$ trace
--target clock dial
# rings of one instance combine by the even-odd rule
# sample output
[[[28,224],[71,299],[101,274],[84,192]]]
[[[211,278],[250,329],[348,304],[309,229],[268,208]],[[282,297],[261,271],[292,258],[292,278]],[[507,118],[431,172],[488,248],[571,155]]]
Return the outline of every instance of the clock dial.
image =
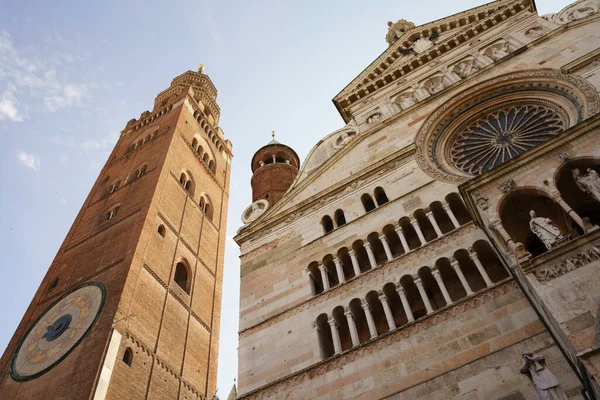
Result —
[[[33,379],[45,373],[61,361],[77,346],[92,327],[99,316],[104,305],[106,294],[106,287],[102,282],[91,281],[77,287],[65,294],[40,315],[20,341],[13,355],[11,363],[11,377],[18,381],[23,381]]]

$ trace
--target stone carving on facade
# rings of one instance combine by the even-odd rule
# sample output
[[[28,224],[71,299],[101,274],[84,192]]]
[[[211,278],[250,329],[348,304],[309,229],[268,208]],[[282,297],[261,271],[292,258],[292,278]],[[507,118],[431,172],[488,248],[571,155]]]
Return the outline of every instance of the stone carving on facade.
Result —
[[[536,216],[535,210],[531,210],[529,213],[531,219],[529,223],[530,229],[542,242],[549,251],[556,245],[562,242],[564,238],[560,232],[560,230],[554,225],[553,221],[548,218]]]
[[[535,274],[538,281],[541,282],[547,281],[558,277],[584,266],[595,261],[600,260],[600,247],[597,245],[592,245],[586,250],[576,255],[567,258],[560,263],[539,269]]]
[[[269,207],[269,201],[262,199],[254,202],[244,210],[241,218],[243,223],[247,225],[259,218]]]
[[[429,49],[434,46],[433,42],[427,38],[422,38],[418,39],[412,43],[411,48],[417,53],[421,53]]]
[[[536,38],[540,36],[544,33],[544,28],[541,26],[535,26],[530,28],[525,31],[525,36],[529,38]]]
[[[494,43],[483,50],[482,54],[488,57],[493,61],[498,61],[506,56],[514,50],[514,46],[513,46],[506,40],[502,39]]]
[[[574,180],[578,188],[589,195],[595,200],[600,202],[600,178],[597,172],[589,167],[587,170],[587,174],[581,175],[580,169],[576,168],[572,170]]]
[[[474,199],[478,207],[482,210],[486,210],[490,207],[489,206],[488,200],[490,200],[480,192],[477,191],[473,193],[473,195]]]
[[[479,70],[479,68],[476,64],[474,59],[470,58],[471,59],[466,59],[461,61],[453,67],[453,71],[459,76],[464,79],[471,75]]]
[[[413,105],[417,103],[417,98],[416,100],[414,90],[410,89],[406,91],[397,96],[394,102],[403,110],[405,110]]]
[[[336,138],[332,145],[334,148],[339,149],[343,147],[356,137],[356,132],[351,130],[345,130],[340,133]]]
[[[405,33],[410,29],[415,27],[414,23],[402,19],[393,24],[390,20],[388,23],[388,32],[386,36],[386,40],[390,46],[394,43]]]
[[[380,121],[382,117],[382,116],[381,112],[376,112],[367,117],[366,122],[368,124],[373,124]]]
[[[567,7],[558,13],[545,15],[541,16],[548,21],[560,25],[573,21],[582,19],[597,13],[600,7],[600,1],[596,0],[582,0],[584,1],[579,1]]]
[[[571,158],[570,154],[566,152],[562,152],[556,156],[556,160],[561,164],[567,161]]]
[[[511,178],[501,183],[499,187],[500,191],[504,193],[507,193],[513,189],[517,187],[517,185],[515,181]]]
[[[430,95],[436,94],[444,89],[453,83],[443,74],[439,73],[423,81],[421,85]]]
[[[534,386],[536,391],[542,400],[567,400],[567,398],[555,375],[550,371],[546,365],[545,358],[543,355],[536,354],[526,351],[522,355],[522,363],[520,371],[523,374],[528,376]]]

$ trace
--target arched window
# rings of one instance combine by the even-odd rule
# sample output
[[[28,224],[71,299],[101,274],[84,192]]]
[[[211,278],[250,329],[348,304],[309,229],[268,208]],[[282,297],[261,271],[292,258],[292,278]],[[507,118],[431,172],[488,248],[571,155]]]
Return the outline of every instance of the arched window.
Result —
[[[333,222],[331,218],[327,215],[322,218],[321,222],[323,229],[324,233],[326,233],[331,232],[334,228]]]
[[[53,279],[53,280],[49,286],[48,290],[50,290],[54,289],[57,285],[59,281],[59,278],[57,278]]]
[[[361,201],[363,205],[366,212],[369,212],[376,208],[375,204],[371,196],[370,195],[365,193],[361,197]]]
[[[337,226],[338,227],[342,226],[346,224],[346,221],[345,216],[343,210],[339,209],[335,211],[334,216],[335,221]]]
[[[166,234],[166,230],[164,225],[160,224],[157,231],[160,236],[164,238]]]
[[[119,206],[112,208],[107,214],[106,217],[107,220],[110,220],[116,217],[118,213],[119,209]]]
[[[210,160],[208,164],[208,168],[214,173],[216,172],[215,163],[213,160]]]
[[[186,174],[184,173],[183,172],[180,176],[180,180],[179,181],[181,186],[184,187],[188,179]]]
[[[189,175],[184,172],[183,172],[180,177],[180,183],[183,188],[187,191],[190,196],[194,196],[194,184],[193,180]]]
[[[133,353],[132,349],[128,347],[125,351],[123,355],[123,359],[122,359],[124,363],[131,367],[133,359]]]
[[[111,193],[111,194],[115,192],[119,189],[120,181],[121,180],[117,181],[111,185],[109,187],[109,193]]]
[[[213,208],[211,203],[206,194],[205,194],[201,196],[199,206],[200,204],[200,208],[205,215],[205,217],[212,221],[213,215]]]
[[[389,200],[383,188],[381,187],[376,187],[374,191],[375,196],[377,203],[378,206],[381,206],[389,201]]]
[[[193,150],[197,152],[198,150],[199,142],[198,144],[198,139],[196,138],[194,138],[192,142],[192,146]]]
[[[190,293],[190,286],[188,268],[184,262],[177,262],[176,267],[174,279],[175,283],[179,286],[188,294]]]

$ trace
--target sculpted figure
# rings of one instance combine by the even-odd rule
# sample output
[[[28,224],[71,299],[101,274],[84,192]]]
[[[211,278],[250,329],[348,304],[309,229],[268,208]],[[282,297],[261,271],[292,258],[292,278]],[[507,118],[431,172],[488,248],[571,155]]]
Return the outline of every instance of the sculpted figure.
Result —
[[[568,400],[563,390],[558,381],[551,371],[546,366],[544,356],[525,351],[522,355],[522,365],[520,371],[522,374],[527,375],[533,384],[536,391],[542,400]]]
[[[543,243],[548,250],[550,250],[554,244],[558,241],[563,238],[558,228],[555,227],[550,219],[543,217],[537,217],[535,211],[531,210],[530,213],[531,221],[530,219],[529,225],[531,230]]]
[[[445,86],[442,79],[435,79],[437,80],[432,80],[432,82],[428,89],[427,89],[429,93],[433,95],[434,94],[438,92],[439,92],[445,88]]]
[[[344,146],[352,140],[354,134],[353,133],[351,134],[347,132],[342,132],[336,141],[336,145],[339,147],[343,147]]]
[[[573,13],[567,18],[570,20],[578,20],[594,14],[595,12],[594,8],[593,8],[589,6],[584,6],[586,7],[579,8],[573,11]]]
[[[581,175],[580,169],[576,168],[572,171],[575,182],[580,190],[588,194],[596,200],[600,202],[600,178],[597,172],[589,167],[586,175]]]
[[[460,62],[455,71],[461,78],[465,78],[472,74],[473,73],[479,70],[479,68],[472,64],[467,62]]]
[[[492,50],[491,54],[491,58],[495,61],[497,61],[504,57],[508,55],[508,53],[503,49],[496,47]]]
[[[403,110],[408,108],[413,105],[417,103],[416,102],[412,93],[408,93],[403,95],[402,94],[399,104]]]

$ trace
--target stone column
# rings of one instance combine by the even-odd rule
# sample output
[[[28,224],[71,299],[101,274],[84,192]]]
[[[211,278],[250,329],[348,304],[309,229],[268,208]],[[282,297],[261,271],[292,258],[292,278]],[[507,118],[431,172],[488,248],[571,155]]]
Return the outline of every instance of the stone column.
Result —
[[[400,223],[395,223],[395,230],[397,233],[400,239],[404,252],[407,253],[410,251],[407,241],[402,228],[399,224]]]
[[[477,253],[474,251],[472,247],[468,248],[470,258],[475,264],[479,272],[483,278],[485,282],[488,287],[492,285],[493,284],[482,264],[478,257]]]
[[[415,283],[417,287],[421,297],[425,305],[427,311],[427,315],[433,313],[433,309],[429,299],[426,293],[422,282],[420,278],[418,278],[418,277],[414,279],[414,283]]]
[[[450,259],[451,265],[455,271],[459,278],[463,286],[466,291],[467,295],[469,295],[473,294],[473,292],[468,283],[463,273],[457,260],[452,257]]]
[[[327,272],[324,265],[322,264],[321,263],[318,267],[320,271],[322,279],[324,290],[325,291],[330,289],[329,281],[328,279]]]
[[[345,282],[345,278],[342,266],[341,260],[337,257],[334,258],[334,263],[336,267],[336,271],[338,276],[338,280],[340,284],[344,283]]]
[[[440,272],[436,269],[432,269],[432,274],[434,277],[439,286],[447,305],[452,303],[452,301],[450,297],[446,287],[443,281]]]
[[[443,202],[445,203],[442,203],[443,208],[446,212],[453,224],[455,228],[458,228],[460,225],[454,214],[451,209],[448,203],[447,202]]]
[[[377,337],[377,332],[374,321],[369,304],[368,303],[364,298],[361,302],[361,306],[363,309],[365,313],[366,318],[371,337],[371,339]]]
[[[410,220],[411,225],[412,225],[416,232],[421,242],[421,246],[425,245],[426,243],[426,241],[419,225],[417,220],[413,217],[411,217]]]
[[[375,269],[377,266],[376,260],[371,246],[368,242],[363,244],[366,250],[370,264],[372,269]]]
[[[353,268],[355,275],[355,276],[359,276],[361,273],[360,268],[357,257],[356,252],[352,249],[348,251],[349,255],[351,258]]]
[[[354,317],[349,308],[345,308],[344,310],[344,314],[346,317],[349,328],[350,333],[353,346],[357,346],[361,342],[359,340],[358,333],[355,322]]]
[[[388,261],[392,261],[393,257],[389,244],[385,235],[383,234],[379,236],[379,238],[381,241],[385,251]]]
[[[403,308],[406,316],[407,316],[408,322],[410,322],[414,321],[414,317],[408,301],[406,295],[404,288],[398,283],[397,285],[396,283],[396,290],[400,297]]]
[[[426,213],[427,218],[428,218],[432,225],[435,231],[438,236],[439,237],[443,236],[443,234],[432,212],[433,211],[428,210]]]
[[[381,301],[389,328],[391,330],[396,328],[396,325],[394,320],[392,311],[387,298],[383,292],[379,290],[378,295],[380,301]]]
[[[330,317],[328,320],[329,325],[330,325],[334,348],[334,353],[337,354],[341,352],[341,343],[337,324],[334,318]]]
[[[567,213],[582,229],[585,232],[589,231],[591,227],[584,223],[583,219],[567,204],[558,192],[555,192],[551,194],[553,198],[563,210],[567,212]]]

